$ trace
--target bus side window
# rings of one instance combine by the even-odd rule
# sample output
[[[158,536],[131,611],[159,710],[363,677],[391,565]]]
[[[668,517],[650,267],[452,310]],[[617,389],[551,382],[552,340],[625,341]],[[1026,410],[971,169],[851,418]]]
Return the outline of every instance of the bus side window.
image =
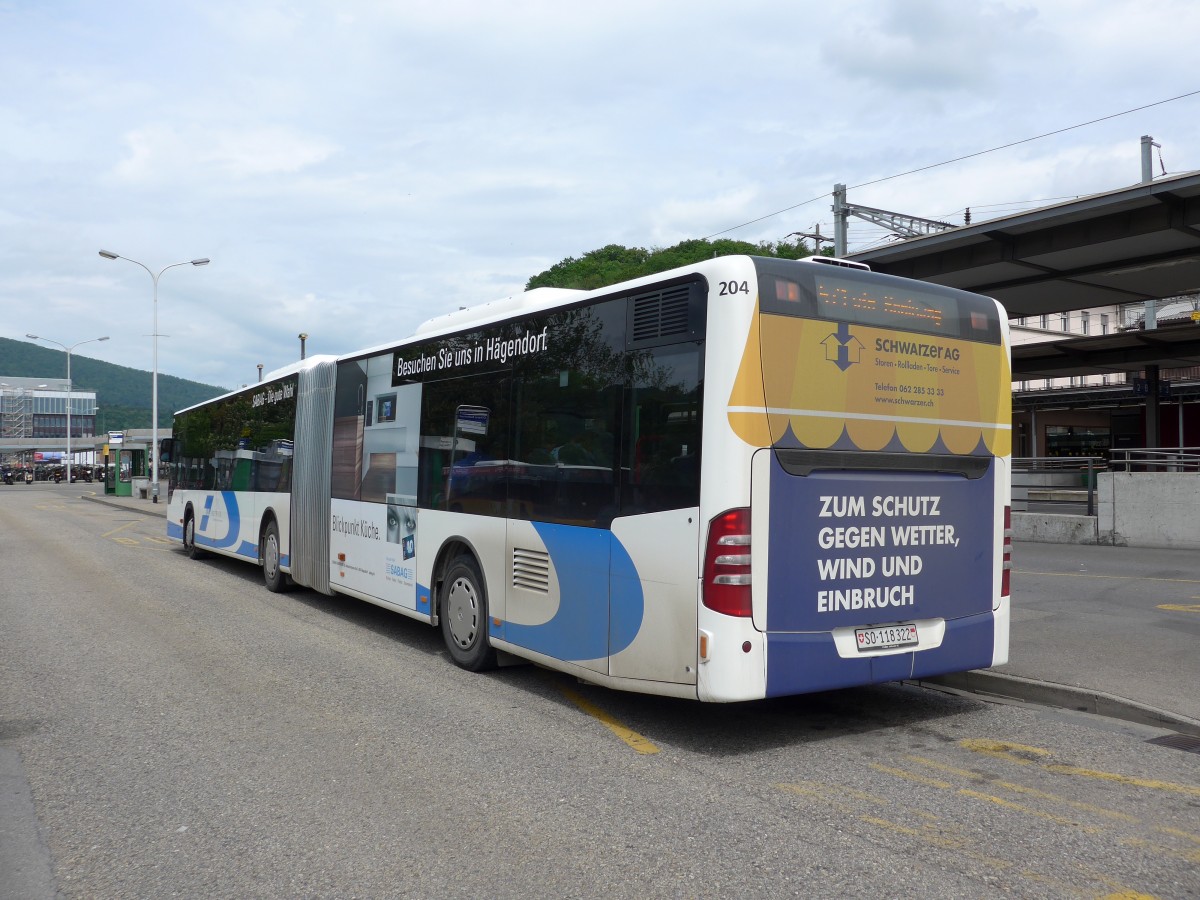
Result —
[[[615,449],[624,384],[626,303],[623,299],[553,315],[547,320],[553,335],[546,354],[531,354],[518,363],[513,393],[514,436],[509,500],[511,517],[581,526],[607,528],[618,512]]]
[[[514,393],[517,442],[510,491],[512,517],[595,527],[607,527],[617,512],[613,452],[613,430],[617,427],[621,386],[596,379],[574,368],[519,382]]]
[[[422,398],[418,501],[421,507],[504,517],[507,510],[509,436],[510,422],[508,411],[511,379],[492,373],[425,383]]]
[[[626,438],[622,461],[622,514],[643,513],[699,505],[699,476],[701,385],[701,350],[697,344],[679,344],[640,351],[635,354],[625,432]]]

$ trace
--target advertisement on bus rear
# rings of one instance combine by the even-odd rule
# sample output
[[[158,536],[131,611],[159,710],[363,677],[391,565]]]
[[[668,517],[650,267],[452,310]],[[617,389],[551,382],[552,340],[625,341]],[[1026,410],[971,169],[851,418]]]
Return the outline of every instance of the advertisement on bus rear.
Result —
[[[957,617],[988,612],[991,607],[992,558],[995,536],[989,524],[981,520],[980,511],[992,508],[994,487],[993,472],[977,479],[948,474],[887,472],[815,472],[805,477],[790,476],[775,461],[771,472],[768,597],[789,599],[769,605],[767,623],[771,631],[828,631],[841,626]]]

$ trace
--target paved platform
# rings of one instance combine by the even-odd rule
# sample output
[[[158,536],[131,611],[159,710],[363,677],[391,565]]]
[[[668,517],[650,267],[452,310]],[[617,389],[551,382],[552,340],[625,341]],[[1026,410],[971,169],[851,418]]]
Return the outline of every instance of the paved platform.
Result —
[[[1200,554],[1185,550],[1161,550],[1019,542],[1014,545],[1013,600],[1010,662],[1003,666],[929,680],[932,686],[1091,713],[1157,726],[1200,737],[1200,616]],[[141,514],[166,517],[165,490],[158,504],[146,499],[108,497],[93,491],[83,493],[83,498]]]
[[[165,517],[166,511],[165,488],[158,504],[148,499],[129,497],[120,497],[103,494],[99,491],[86,491],[81,495],[81,499],[92,501],[117,508],[136,512],[148,515],[155,515]]]
[[[975,692],[1099,714],[1164,727],[1200,737],[1200,605],[1200,555],[1190,550],[1156,549],[1027,542],[1014,543],[1013,608],[1009,664],[944,678],[940,683]]]

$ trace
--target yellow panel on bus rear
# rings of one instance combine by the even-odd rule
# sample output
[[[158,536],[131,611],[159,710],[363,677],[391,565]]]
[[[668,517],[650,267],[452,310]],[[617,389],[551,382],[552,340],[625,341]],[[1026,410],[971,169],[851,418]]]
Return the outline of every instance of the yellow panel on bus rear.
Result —
[[[1009,360],[1003,345],[826,320],[759,313],[752,329],[730,402],[729,417],[732,428],[743,440],[756,445],[900,452],[1009,455],[1011,444],[1011,404]]]

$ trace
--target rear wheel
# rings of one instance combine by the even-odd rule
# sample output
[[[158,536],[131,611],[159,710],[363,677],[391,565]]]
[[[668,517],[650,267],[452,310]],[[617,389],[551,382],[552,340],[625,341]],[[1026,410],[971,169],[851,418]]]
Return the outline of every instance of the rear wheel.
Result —
[[[274,521],[270,521],[264,530],[261,541],[260,552],[263,564],[263,574],[266,587],[273,592],[285,591],[289,583],[281,568],[281,559],[280,542],[277,525]]]
[[[461,667],[470,671],[482,671],[496,667],[496,653],[488,641],[488,614],[485,584],[473,557],[464,555],[457,558],[450,564],[442,583],[441,615],[440,623],[445,643],[454,662]]]

